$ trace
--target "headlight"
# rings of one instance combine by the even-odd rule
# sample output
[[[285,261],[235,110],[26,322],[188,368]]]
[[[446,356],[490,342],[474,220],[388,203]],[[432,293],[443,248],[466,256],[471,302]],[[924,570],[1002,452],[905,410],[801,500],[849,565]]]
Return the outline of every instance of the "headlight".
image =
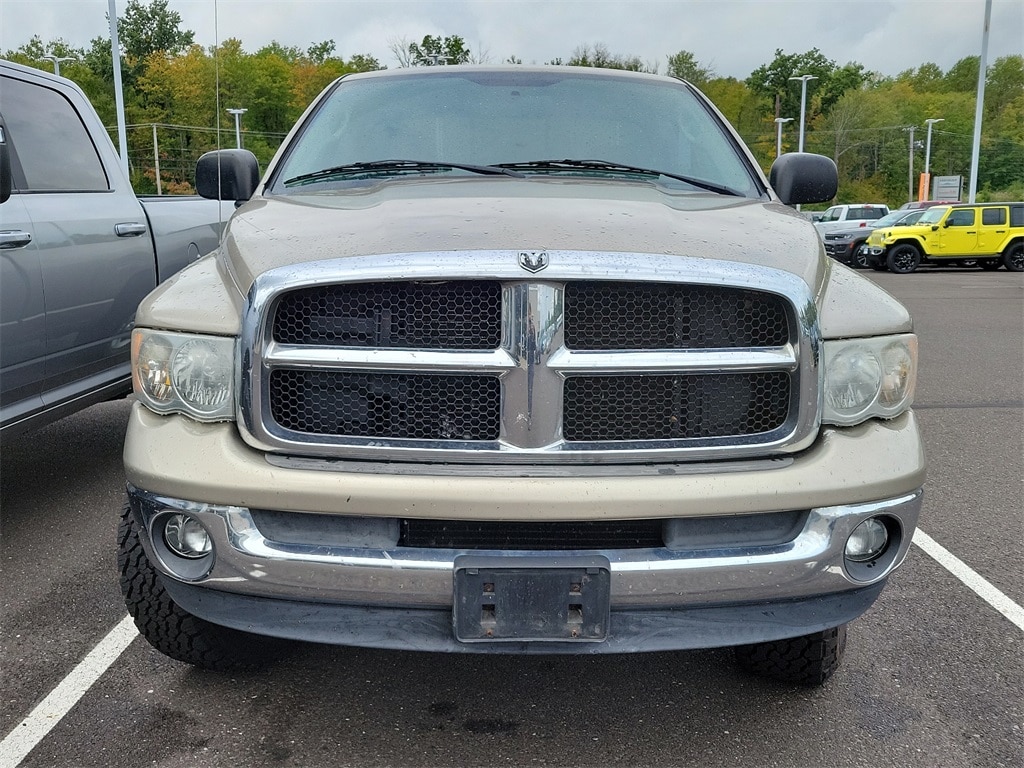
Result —
[[[824,401],[823,422],[838,425],[853,425],[874,417],[892,418],[907,410],[912,405],[916,381],[917,355],[917,337],[911,333],[903,335],[824,342]]]
[[[132,374],[135,394],[144,405],[159,413],[183,413],[201,421],[216,421],[229,420],[234,417],[234,338],[162,332],[145,329],[135,329],[132,339]]]

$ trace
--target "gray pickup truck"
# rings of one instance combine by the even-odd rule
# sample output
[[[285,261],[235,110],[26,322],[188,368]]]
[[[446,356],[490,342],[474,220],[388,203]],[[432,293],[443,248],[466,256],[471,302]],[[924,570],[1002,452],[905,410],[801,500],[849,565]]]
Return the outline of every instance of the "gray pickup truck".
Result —
[[[669,77],[575,67],[448,67],[346,75],[315,100],[260,180],[254,156],[227,149],[199,160],[199,193],[244,202],[232,216],[220,248],[162,285],[141,304],[133,340],[135,394],[124,450],[128,495],[118,541],[122,591],[140,632],[162,653],[207,668],[262,662],[263,637],[387,648],[464,653],[600,654],[732,646],[745,669],[818,685],[837,670],[849,622],[867,610],[909,550],[922,499],[925,461],[914,412],[917,343],[908,311],[872,282],[829,259],[812,224],[788,205],[832,199],[837,169],[829,158],[801,153],[780,156],[767,178],[714,106],[692,86]]]
[[[71,81],[5,61],[0,63],[0,372],[0,432],[6,437],[37,427],[96,402],[130,393],[130,338],[138,302],[157,285],[183,267],[216,248],[226,216],[220,203],[196,197],[137,197],[127,179],[107,133],[83,92]]]

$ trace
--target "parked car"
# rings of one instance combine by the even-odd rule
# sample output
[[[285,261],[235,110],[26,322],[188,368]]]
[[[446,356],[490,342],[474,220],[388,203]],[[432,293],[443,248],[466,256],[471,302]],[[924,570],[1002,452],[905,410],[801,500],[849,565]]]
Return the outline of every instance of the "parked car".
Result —
[[[813,225],[823,237],[826,233],[853,227],[864,227],[889,213],[889,208],[883,204],[843,204],[830,206]]]
[[[985,203],[929,207],[913,226],[899,228],[880,228],[874,231],[865,245],[869,267],[903,273],[914,272],[920,264],[955,266],[978,266],[989,271],[1003,266],[1012,271],[1024,270],[1024,203]]]
[[[137,305],[155,286],[217,246],[224,221],[220,203],[196,197],[137,197],[129,184],[107,133],[83,92],[70,80],[4,61],[0,63],[0,228],[0,431],[6,437],[46,423],[98,401],[124,395],[131,391],[129,346]]]
[[[939,205],[950,205],[957,204],[961,201],[930,201],[911,201],[900,206],[898,210],[912,210],[925,209]]]
[[[896,210],[865,226],[838,230],[824,235],[825,250],[828,255],[840,262],[856,268],[866,269],[869,265],[867,255],[862,249],[872,231],[877,228],[909,225],[914,223],[924,214],[924,209],[916,210]]]
[[[260,180],[254,156],[225,149],[199,160],[199,193],[240,202],[217,253],[191,266],[142,302],[133,339],[135,392],[124,452],[128,496],[119,531],[118,558],[126,606],[146,640],[172,658],[213,669],[261,662],[259,636],[384,648],[470,653],[597,654],[733,646],[743,668],[805,684],[820,684],[838,668],[849,622],[867,610],[909,550],[921,504],[925,459],[913,411],[918,346],[907,310],[869,279],[831,267],[812,224],[788,206],[832,199],[838,184],[832,160],[805,152],[781,155],[766,178],[738,135],[698,90],[672,77],[580,67],[447,66],[345,75],[311,104]]]

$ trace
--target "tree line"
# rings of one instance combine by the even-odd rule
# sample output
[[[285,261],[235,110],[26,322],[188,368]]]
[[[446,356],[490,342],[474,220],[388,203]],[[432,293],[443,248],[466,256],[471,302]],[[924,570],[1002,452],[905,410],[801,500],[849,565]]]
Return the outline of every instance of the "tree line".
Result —
[[[667,55],[664,73],[692,82],[710,98],[741,135],[765,170],[774,161],[780,126],[783,152],[797,150],[802,84],[793,77],[808,74],[804,149],[832,157],[840,171],[839,201],[871,201],[897,206],[916,195],[917,174],[924,170],[925,120],[935,119],[930,147],[931,175],[963,176],[966,184],[970,170],[979,57],[964,57],[945,72],[933,62],[887,77],[854,62],[838,65],[815,48],[800,54],[776,49],[774,58],[743,79],[720,77],[686,50]],[[195,160],[208,149],[234,145],[235,117],[228,109],[245,109],[238,117],[244,144],[265,166],[294,122],[322,89],[344,74],[388,68],[370,54],[340,55],[332,39],[302,49],[273,42],[249,53],[234,37],[207,49],[195,43],[193,31],[182,29],[180,14],[167,8],[168,0],[130,0],[118,22],[131,176],[137,192],[157,192],[156,164],[162,192],[190,192]],[[1024,55],[998,57],[987,69],[978,178],[978,200],[1024,200]],[[113,68],[109,39],[96,37],[87,48],[74,48],[60,38],[45,42],[36,36],[18,48],[4,53],[6,59],[45,70],[53,69],[52,56],[61,57],[60,72],[83,88],[107,126],[116,126]],[[392,40],[387,43],[398,67],[493,63],[489,54],[471,51],[462,37],[426,35],[420,41]],[[578,45],[569,57],[543,63],[658,72],[661,64],[617,53],[600,43]],[[503,63],[522,64],[514,54]]]

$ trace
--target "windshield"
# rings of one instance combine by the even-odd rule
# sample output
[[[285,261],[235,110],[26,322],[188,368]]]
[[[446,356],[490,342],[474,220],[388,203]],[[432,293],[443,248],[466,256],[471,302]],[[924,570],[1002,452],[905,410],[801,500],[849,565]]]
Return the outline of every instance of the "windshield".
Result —
[[[898,211],[886,215],[876,220],[872,225],[874,227],[884,227],[893,225],[907,216],[907,211]]]
[[[316,190],[417,175],[471,175],[499,165],[516,168],[515,176],[577,176],[642,179],[685,190],[722,189],[753,198],[762,193],[744,156],[719,121],[685,85],[671,81],[588,73],[487,71],[452,67],[443,71],[342,80],[294,139],[275,174],[272,189],[275,193]],[[626,168],[646,169],[704,182],[703,186],[689,184],[681,178],[632,174]],[[602,161],[599,164],[569,163],[565,161]]]
[[[928,209],[925,212],[917,222],[919,224],[933,224],[939,222],[941,219],[949,209],[948,207],[935,206]]]

